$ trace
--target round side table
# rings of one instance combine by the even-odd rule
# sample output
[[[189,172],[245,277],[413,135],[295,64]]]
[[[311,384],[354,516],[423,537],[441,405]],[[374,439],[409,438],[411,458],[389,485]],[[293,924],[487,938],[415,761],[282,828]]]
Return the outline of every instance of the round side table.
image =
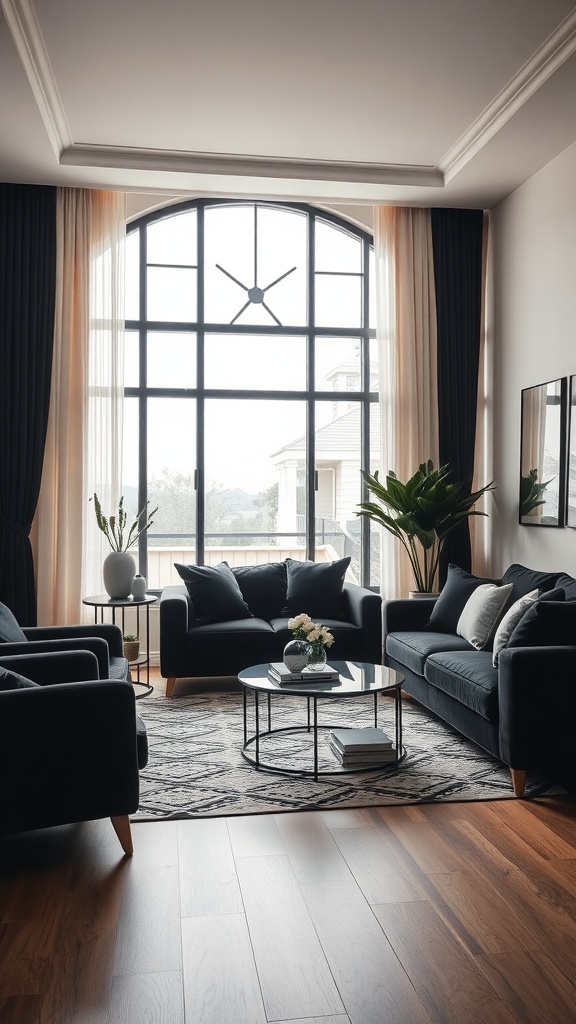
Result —
[[[122,633],[124,636],[125,613],[128,608],[136,608],[136,627],[138,635],[140,634],[140,609],[145,607],[146,619],[146,650],[134,661],[130,663],[130,667],[136,670],[137,678],[132,682],[136,685],[145,687],[144,692],[136,696],[138,700],[153,692],[153,687],[150,683],[149,673],[150,665],[150,659],[149,640],[150,636],[149,617],[150,606],[158,600],[157,595],[147,594],[141,599],[130,597],[123,599],[112,599],[106,594],[82,598],[83,604],[94,607],[94,623],[105,621],[105,609],[111,609],[111,622],[116,625],[116,611],[119,610]],[[145,675],[145,680],[140,678],[141,670]]]

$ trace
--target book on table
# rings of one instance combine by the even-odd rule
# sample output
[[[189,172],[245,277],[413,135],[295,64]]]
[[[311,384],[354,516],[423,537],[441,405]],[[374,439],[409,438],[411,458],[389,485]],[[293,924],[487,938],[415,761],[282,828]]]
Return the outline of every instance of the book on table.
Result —
[[[331,729],[330,738],[331,745],[345,755],[356,754],[379,753],[391,750],[393,746],[392,739],[381,729],[377,727],[368,727],[364,728],[341,728]]]
[[[330,741],[330,746],[331,750],[341,765],[345,767],[359,767],[372,765],[379,765],[391,763],[396,761],[396,748],[394,747],[378,751],[370,751],[363,753],[358,752],[349,754],[345,754],[336,746]]]
[[[272,680],[279,683],[296,683],[305,682],[309,683],[339,680],[339,672],[331,666],[327,665],[321,670],[314,670],[306,666],[305,668],[298,672],[290,672],[283,663],[270,663],[268,671],[268,677]]]

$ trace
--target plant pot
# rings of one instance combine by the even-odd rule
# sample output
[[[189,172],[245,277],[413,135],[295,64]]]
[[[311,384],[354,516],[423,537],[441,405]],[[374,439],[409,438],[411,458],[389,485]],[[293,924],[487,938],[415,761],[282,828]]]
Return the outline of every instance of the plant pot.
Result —
[[[140,640],[134,641],[124,641],[123,648],[125,658],[130,662],[135,662],[139,656],[140,644]]]
[[[103,564],[103,577],[105,589],[111,599],[125,599],[130,596],[136,569],[135,561],[132,555],[127,552],[112,551],[106,557]]]
[[[286,644],[283,653],[283,661],[287,669],[292,672],[300,672],[307,665],[310,649],[310,645],[306,640],[298,639],[293,639]]]
[[[412,591],[411,590],[407,596],[411,599],[434,599],[439,596],[439,592]]]

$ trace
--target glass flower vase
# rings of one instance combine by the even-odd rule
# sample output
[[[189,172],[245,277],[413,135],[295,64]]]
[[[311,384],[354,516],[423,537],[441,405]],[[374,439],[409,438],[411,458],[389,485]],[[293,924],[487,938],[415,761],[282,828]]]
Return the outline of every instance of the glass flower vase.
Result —
[[[308,657],[308,668],[311,670],[321,670],[325,668],[327,660],[327,652],[325,646],[319,643],[309,645],[310,651]]]
[[[287,669],[291,672],[301,672],[303,668],[307,666],[310,649],[310,645],[305,639],[293,639],[286,644],[283,653],[283,661]]]

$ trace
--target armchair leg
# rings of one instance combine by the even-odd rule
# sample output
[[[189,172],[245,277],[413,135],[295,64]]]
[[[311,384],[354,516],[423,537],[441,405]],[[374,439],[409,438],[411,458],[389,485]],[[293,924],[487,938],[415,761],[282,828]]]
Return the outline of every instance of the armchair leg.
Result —
[[[524,793],[526,772],[523,770],[514,769],[510,768],[514,793],[516,797],[521,798]]]
[[[171,697],[174,686],[176,681],[176,677],[168,677],[166,681],[166,696],[167,698]]]
[[[133,847],[130,824],[130,820],[127,814],[122,816],[112,816],[110,820],[117,835],[123,850],[128,855],[133,855]]]

